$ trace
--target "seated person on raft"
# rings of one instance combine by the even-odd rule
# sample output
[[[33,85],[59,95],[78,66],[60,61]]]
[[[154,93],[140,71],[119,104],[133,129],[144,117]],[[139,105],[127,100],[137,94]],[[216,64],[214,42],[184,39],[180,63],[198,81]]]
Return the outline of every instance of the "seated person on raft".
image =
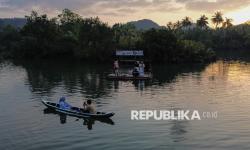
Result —
[[[135,67],[132,72],[133,77],[138,77],[139,76],[139,72],[138,67]]]
[[[134,68],[132,72],[133,77],[138,77],[140,75],[139,68],[139,62],[137,60],[134,65]]]
[[[96,113],[96,112],[91,100],[86,100],[88,101],[83,103],[83,107],[84,113]]]

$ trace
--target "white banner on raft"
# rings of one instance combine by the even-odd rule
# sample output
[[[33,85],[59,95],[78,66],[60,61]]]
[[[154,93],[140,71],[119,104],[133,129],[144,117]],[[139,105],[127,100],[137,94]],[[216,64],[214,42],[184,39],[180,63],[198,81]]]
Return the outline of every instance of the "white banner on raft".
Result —
[[[116,56],[144,56],[143,50],[117,50],[116,52]]]

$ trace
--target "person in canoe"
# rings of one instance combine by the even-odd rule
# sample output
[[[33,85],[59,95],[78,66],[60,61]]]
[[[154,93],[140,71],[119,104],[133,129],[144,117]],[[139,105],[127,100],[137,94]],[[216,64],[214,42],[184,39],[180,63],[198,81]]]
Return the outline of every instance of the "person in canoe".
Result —
[[[65,101],[67,99],[65,97],[61,97],[59,100],[59,104],[61,109],[71,109],[72,106],[70,105]]]
[[[84,102],[83,105],[83,109],[85,113],[96,113],[95,108],[93,105],[91,100],[87,100],[87,102]]]
[[[115,75],[118,76],[119,74],[119,63],[117,59],[114,61],[114,62],[113,66]]]

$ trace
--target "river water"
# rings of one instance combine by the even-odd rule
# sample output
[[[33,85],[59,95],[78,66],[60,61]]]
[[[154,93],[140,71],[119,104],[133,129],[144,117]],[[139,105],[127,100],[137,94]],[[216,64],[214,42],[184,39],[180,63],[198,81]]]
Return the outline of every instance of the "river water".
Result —
[[[250,63],[245,61],[220,61],[205,65],[176,65],[152,66],[153,77],[152,81],[143,82],[121,81],[110,81],[106,79],[106,75],[112,71],[110,65],[93,65],[81,63],[52,63],[48,62],[44,63],[20,63],[2,62],[0,65],[0,98],[1,102],[0,109],[0,149],[3,150],[33,150],[56,149],[60,150],[73,149],[110,149],[108,150],[127,149],[173,149],[177,150],[182,149],[192,150],[199,149],[233,150],[237,149],[246,150],[250,150],[250,118],[249,114],[250,110]],[[45,97],[50,100],[56,102],[61,96],[65,96],[68,102],[76,106],[81,106],[84,100],[88,99],[92,99],[95,103],[97,110],[115,112],[115,115],[107,122],[83,120],[68,116],[63,116],[47,110],[45,106],[41,103],[41,98]],[[131,110],[166,110],[171,109],[180,110],[197,110],[200,112],[217,112],[217,118],[203,118],[200,120],[165,120],[157,121],[153,119],[141,121],[131,120],[130,116]]]

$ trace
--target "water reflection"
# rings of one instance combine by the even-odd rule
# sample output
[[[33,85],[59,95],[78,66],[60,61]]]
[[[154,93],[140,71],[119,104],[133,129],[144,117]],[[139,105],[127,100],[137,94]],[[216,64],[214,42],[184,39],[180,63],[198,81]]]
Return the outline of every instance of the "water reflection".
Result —
[[[141,80],[136,80],[131,83],[135,86],[135,89],[143,91],[145,86],[145,82],[147,81]]]
[[[95,65],[80,63],[55,62],[51,62],[45,61],[47,62],[19,62],[15,64],[20,65],[26,69],[27,75],[27,82],[30,87],[31,91],[38,94],[45,95],[51,94],[54,89],[58,87],[63,87],[67,93],[71,93],[73,94],[78,92],[82,92],[82,94],[86,94],[86,97],[91,98],[96,98],[101,97],[108,94],[108,89],[111,88],[109,83],[105,78],[105,72],[109,72],[110,68],[104,65]]]
[[[114,125],[115,124],[112,119],[108,118],[99,119],[89,118],[83,118],[84,122],[83,121],[83,125],[87,127],[88,130],[92,130],[93,129],[93,125],[94,125],[96,121],[98,121],[102,123],[105,123],[110,125]]]
[[[172,121],[172,127],[169,129],[171,129],[170,132],[171,138],[172,138],[174,142],[180,142],[185,140],[185,134],[187,133],[186,124],[187,126],[187,121],[174,121],[176,120]]]
[[[76,93],[80,91],[84,95],[89,98],[99,98],[110,94],[110,89],[114,89],[117,90],[122,85],[119,83],[124,81],[109,81],[105,79],[108,73],[112,72],[112,68],[108,65],[98,65],[88,64],[81,62],[74,62],[70,63],[66,62],[51,62],[47,61],[45,62],[17,62],[14,64],[19,65],[26,69],[27,75],[27,82],[32,92],[38,94],[45,96],[51,95],[54,88],[63,87],[67,93]],[[166,66],[154,65],[152,66],[153,80],[149,81],[126,81],[131,83],[134,85],[135,89],[143,91],[145,88],[149,87],[153,84],[159,85],[161,86],[175,81],[176,77],[180,75],[192,72],[192,73],[197,72],[198,74],[204,70],[207,65],[205,64],[181,64],[175,65],[164,65]],[[128,72],[131,70],[128,68],[122,71]]]
[[[101,123],[110,124],[108,125],[113,125],[115,124],[113,120],[109,118],[95,118],[97,119],[93,118],[77,118],[76,121],[78,121],[82,119],[83,119],[83,126],[86,126],[88,130],[92,130],[93,128],[93,126],[95,123],[97,121]],[[47,108],[43,110],[43,113],[46,114],[50,114],[59,115],[60,119],[60,123],[63,124],[67,123],[67,118],[68,116],[64,114],[60,113],[59,113],[56,111],[52,109]]]
[[[198,75],[200,75],[203,70],[204,72],[205,68],[210,64],[174,64],[170,65],[163,65],[165,66],[155,65],[153,67],[153,80],[155,84],[162,86],[164,86],[165,83],[170,83],[175,81],[178,76],[184,75],[184,76],[189,74],[187,73],[195,73]]]
[[[186,139],[185,137],[188,131],[187,128],[189,124],[189,121],[187,120],[171,120],[170,125],[171,125],[170,130],[170,137],[173,141],[174,142],[180,142],[185,140]],[[178,116],[178,110],[182,110],[184,108],[175,107],[177,106],[172,106],[170,110],[175,112],[175,116]]]
[[[115,80],[113,81],[114,85],[114,89],[119,89],[119,82],[121,81]]]

